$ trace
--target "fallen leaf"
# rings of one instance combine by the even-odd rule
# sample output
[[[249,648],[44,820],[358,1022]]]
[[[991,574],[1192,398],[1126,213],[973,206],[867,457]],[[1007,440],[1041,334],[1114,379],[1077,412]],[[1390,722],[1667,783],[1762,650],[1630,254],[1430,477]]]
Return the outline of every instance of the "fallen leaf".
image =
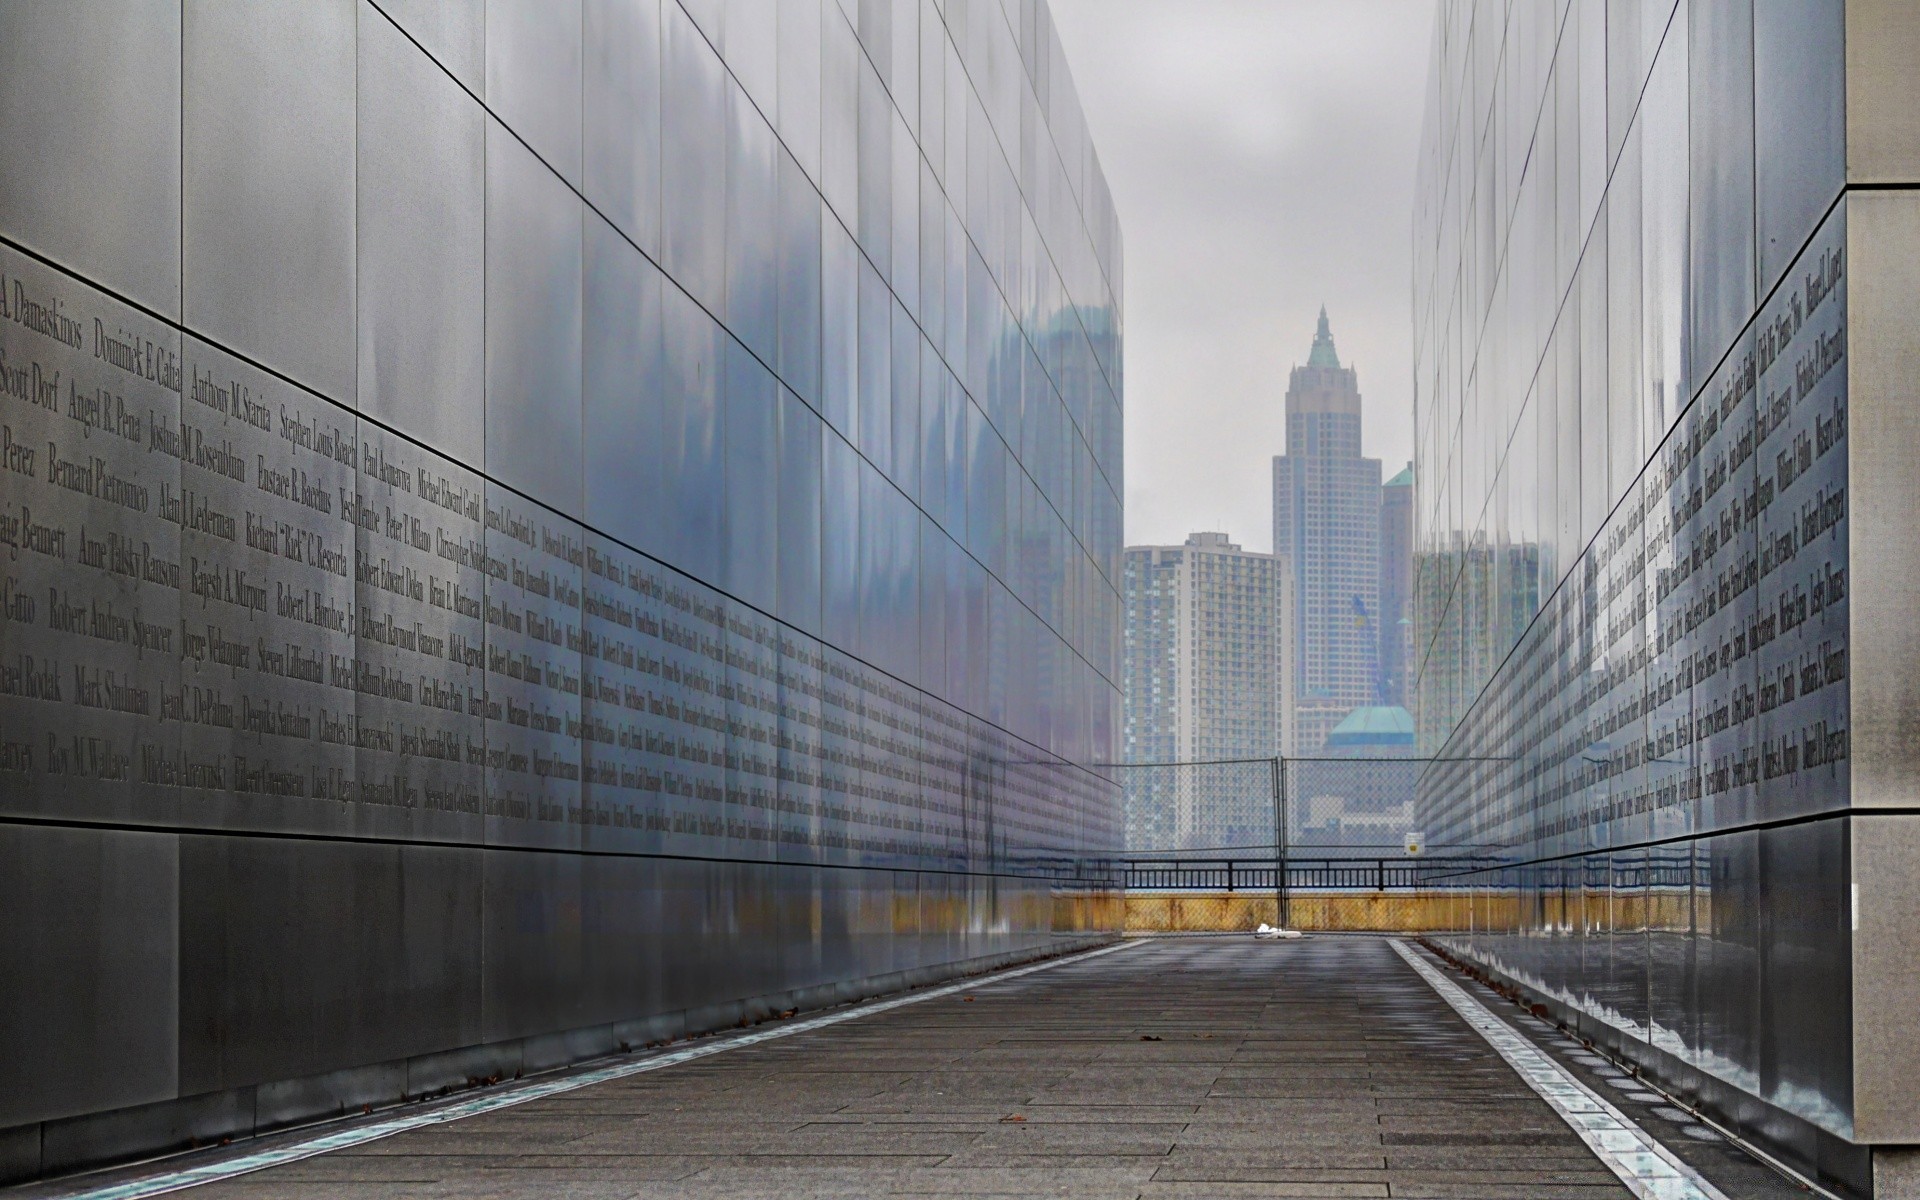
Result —
[[[1015,1114],[1001,1118],[1001,1123],[1024,1123],[1028,1119],[1023,1115]]]

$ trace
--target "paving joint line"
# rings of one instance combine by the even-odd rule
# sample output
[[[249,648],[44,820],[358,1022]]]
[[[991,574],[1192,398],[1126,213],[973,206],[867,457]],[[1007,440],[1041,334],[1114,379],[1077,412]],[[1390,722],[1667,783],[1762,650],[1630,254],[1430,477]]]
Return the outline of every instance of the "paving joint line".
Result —
[[[118,1183],[57,1193],[59,1200],[140,1200],[251,1174],[420,1129],[486,1113],[802,1033],[806,1033],[1060,967],[1084,962],[1146,943],[1122,940],[1092,950],[1065,955],[888,999],[860,1003],[852,1007],[650,1056],[641,1060],[572,1073],[559,1078],[522,1083],[486,1095],[328,1133],[289,1144]]]
[[[1574,1131],[1590,1149],[1641,1200],[1728,1200],[1727,1196],[1642,1127],[1500,1019],[1483,1004],[1397,938],[1391,941],[1394,951],[1426,981]]]

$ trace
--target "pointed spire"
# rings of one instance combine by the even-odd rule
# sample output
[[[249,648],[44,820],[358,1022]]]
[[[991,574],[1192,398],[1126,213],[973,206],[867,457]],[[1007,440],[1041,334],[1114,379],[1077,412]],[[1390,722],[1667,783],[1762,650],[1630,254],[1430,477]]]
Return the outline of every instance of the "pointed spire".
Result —
[[[1338,368],[1340,364],[1334,344],[1326,311],[1324,304],[1320,310],[1316,333],[1308,361],[1308,366]]]

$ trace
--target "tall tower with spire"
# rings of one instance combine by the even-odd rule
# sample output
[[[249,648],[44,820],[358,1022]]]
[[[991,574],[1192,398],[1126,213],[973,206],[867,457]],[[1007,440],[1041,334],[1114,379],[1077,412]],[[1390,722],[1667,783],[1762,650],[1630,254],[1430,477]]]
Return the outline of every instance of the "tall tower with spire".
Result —
[[[1296,655],[1295,755],[1320,754],[1327,735],[1353,708],[1387,703],[1380,660],[1380,553],[1381,461],[1362,457],[1362,401],[1354,368],[1341,365],[1323,306],[1307,363],[1292,369],[1286,399],[1286,454],[1273,459],[1273,551],[1290,561],[1294,584]]]

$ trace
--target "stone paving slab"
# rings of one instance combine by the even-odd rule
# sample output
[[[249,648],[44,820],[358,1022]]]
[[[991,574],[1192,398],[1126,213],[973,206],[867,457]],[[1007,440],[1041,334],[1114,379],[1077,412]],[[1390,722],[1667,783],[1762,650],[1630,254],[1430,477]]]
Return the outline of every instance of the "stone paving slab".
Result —
[[[1326,936],[1278,943],[1226,938],[1158,939],[1114,953],[704,1059],[397,1136],[197,1189],[204,1200],[259,1200],[269,1197],[621,1200],[729,1200],[910,1196],[1079,1197],[1120,1200],[1244,1197],[1424,1197],[1430,1200],[1623,1200],[1631,1194],[1481,1038],[1380,938]]]

